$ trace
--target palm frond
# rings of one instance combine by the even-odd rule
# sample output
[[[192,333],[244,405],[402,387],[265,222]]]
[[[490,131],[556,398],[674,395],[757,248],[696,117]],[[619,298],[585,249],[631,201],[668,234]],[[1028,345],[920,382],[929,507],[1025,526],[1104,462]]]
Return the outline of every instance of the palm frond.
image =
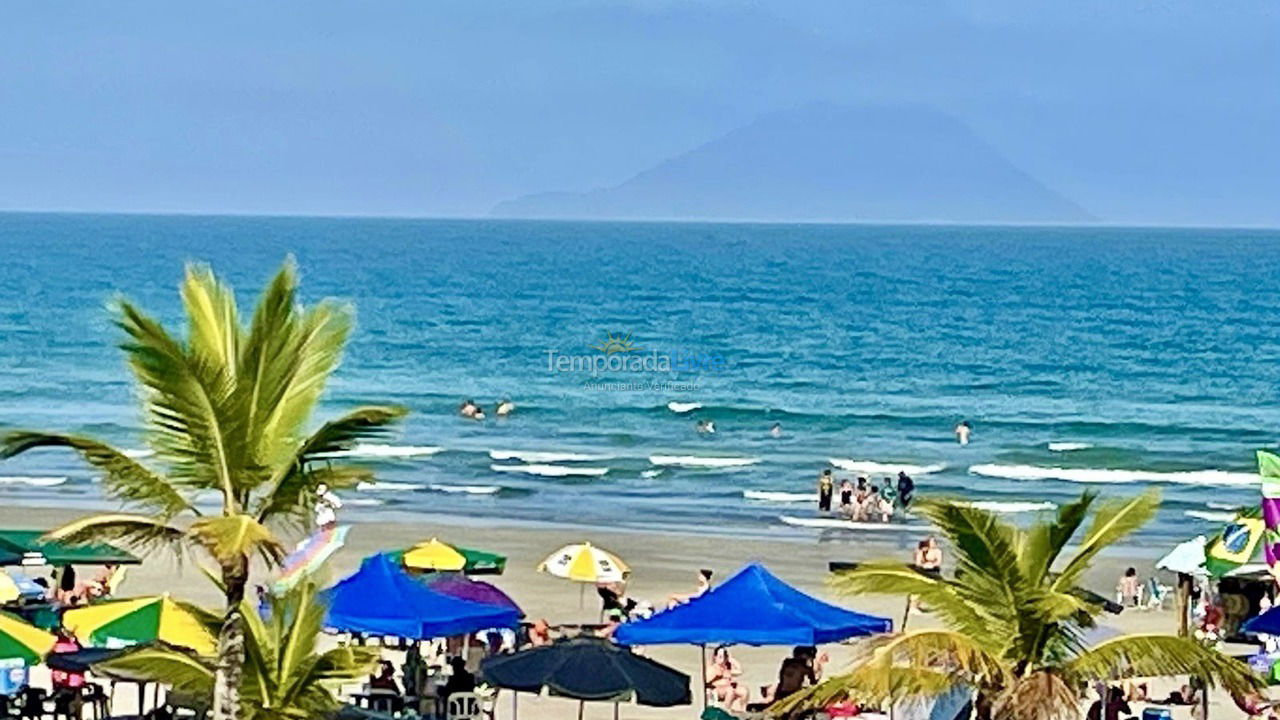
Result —
[[[376,406],[359,408],[324,424],[300,444],[292,458],[279,466],[269,485],[269,489],[259,502],[258,518],[262,523],[277,517],[306,518],[312,506],[316,489],[322,483],[334,488],[349,487],[368,477],[366,471],[339,464],[326,466],[323,473],[313,464],[334,459],[335,455],[352,448],[358,443],[385,437],[396,423],[407,414],[408,409],[400,406]]]
[[[766,711],[774,717],[788,717],[797,712],[824,708],[836,703],[849,701],[874,707],[886,704],[906,704],[944,694],[959,682],[947,672],[929,668],[868,666],[855,668],[845,673],[832,676],[810,687],[800,690],[769,706]]]
[[[1033,583],[1040,583],[1056,562],[1062,551],[1083,524],[1097,496],[1096,492],[1086,491],[1077,500],[1060,505],[1052,522],[1038,522],[1024,532],[1022,547],[1019,556],[1023,574]]]
[[[172,516],[185,510],[198,513],[186,498],[165,477],[154,472],[113,447],[91,439],[77,436],[25,431],[13,431],[0,436],[0,459],[6,459],[35,448],[44,447],[59,447],[75,450],[89,465],[103,472],[102,486],[107,495],[134,504],[165,516]]]
[[[993,578],[1009,590],[1009,600],[1013,600],[1012,589],[1021,582],[1018,560],[1018,530],[995,513],[965,504],[943,500],[932,500],[922,503],[919,512],[930,520],[948,540],[957,561],[957,571],[962,574],[978,573]]]
[[[120,305],[120,325],[130,338],[122,344],[136,377],[143,387],[153,444],[161,458],[169,463],[171,476],[193,487],[215,489],[223,493],[224,507],[233,508],[236,501],[234,479],[250,462],[241,436],[236,427],[236,414],[233,407],[233,380],[224,369],[216,366],[207,358],[193,356],[158,323],[127,302]]]
[[[181,294],[189,328],[188,343],[191,353],[210,366],[223,369],[231,379],[236,377],[239,365],[240,347],[243,341],[234,293],[229,287],[220,283],[208,265],[191,263],[186,266],[184,282],[181,287]]]
[[[912,566],[899,564],[865,563],[854,569],[834,573],[827,583],[836,592],[848,595],[867,594],[893,594],[911,596],[930,608],[930,612],[942,618],[950,627],[973,637],[996,639],[1007,632],[996,627],[991,618],[989,600],[985,598],[973,603],[959,591],[957,584],[921,572]]]
[[[1155,514],[1159,507],[1161,499],[1159,489],[1152,488],[1140,495],[1126,500],[1116,500],[1103,503],[1096,511],[1092,522],[1082,542],[1050,585],[1053,590],[1065,592],[1069,591],[1078,585],[1084,573],[1102,550],[1144,526]]]
[[[270,562],[277,563],[285,556],[285,549],[278,539],[252,516],[244,514],[200,518],[190,525],[189,535],[221,565],[234,564],[238,559],[257,554],[261,555]]]
[[[992,652],[980,642],[964,634],[950,630],[928,629],[892,635],[879,636],[870,639],[856,649],[853,669],[876,667],[884,668],[895,667],[930,668],[945,671],[972,684],[1000,684],[1010,679],[1011,669],[999,655]]]
[[[1078,682],[1115,680],[1122,678],[1179,675],[1191,675],[1205,679],[1212,686],[1220,686],[1233,693],[1240,694],[1264,688],[1266,683],[1243,662],[1201,645],[1189,638],[1157,634],[1136,634],[1118,637],[1103,642],[1084,652],[1064,665],[1063,671]]]
[[[212,697],[215,669],[208,662],[192,653],[169,647],[156,647],[134,650],[120,657],[102,662],[97,666],[109,677],[114,673],[127,677],[135,677],[165,684],[179,691],[203,697]]]
[[[162,518],[131,514],[118,513],[94,515],[82,518],[62,526],[46,534],[47,538],[71,544],[89,544],[95,542],[118,542],[144,553],[160,548],[170,549],[181,559],[190,540],[186,532],[170,525]]]

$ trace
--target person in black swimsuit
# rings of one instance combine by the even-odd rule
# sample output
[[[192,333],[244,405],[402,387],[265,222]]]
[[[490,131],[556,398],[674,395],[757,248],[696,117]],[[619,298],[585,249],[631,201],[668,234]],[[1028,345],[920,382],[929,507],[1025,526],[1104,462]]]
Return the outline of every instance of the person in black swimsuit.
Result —
[[[820,511],[830,511],[832,503],[832,498],[834,490],[834,480],[831,469],[825,469],[821,474],[818,481],[819,499],[818,505]]]

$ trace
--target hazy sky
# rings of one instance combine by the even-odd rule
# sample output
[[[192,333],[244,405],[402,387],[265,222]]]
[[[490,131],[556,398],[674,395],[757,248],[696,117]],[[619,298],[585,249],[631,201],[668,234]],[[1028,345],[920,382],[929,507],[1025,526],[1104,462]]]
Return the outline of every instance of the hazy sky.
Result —
[[[527,193],[608,186],[768,113],[811,102],[927,104],[960,118],[1019,167],[1106,221],[1280,225],[1280,4],[1273,0],[1056,0],[871,0],[507,2],[203,2],[9,2],[0,3],[0,208],[20,209],[431,215],[483,215],[500,200]]]

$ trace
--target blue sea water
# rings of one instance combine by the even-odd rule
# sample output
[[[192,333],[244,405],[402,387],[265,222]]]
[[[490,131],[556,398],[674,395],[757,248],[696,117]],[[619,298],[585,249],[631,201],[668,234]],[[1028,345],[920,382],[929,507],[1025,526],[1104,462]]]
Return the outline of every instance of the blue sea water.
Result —
[[[1153,545],[1220,528],[1223,509],[1257,502],[1252,451],[1273,446],[1280,423],[1280,232],[1238,230],[506,222],[425,220],[0,214],[0,427],[53,428],[93,434],[130,448],[142,448],[134,393],[116,344],[109,301],[124,294],[167,321],[180,322],[177,288],[184,261],[206,261],[237,286],[244,307],[288,253],[298,258],[307,301],[333,295],[355,303],[359,325],[323,406],[327,414],[364,403],[401,402],[414,410],[394,448],[374,448],[359,459],[376,465],[383,485],[347,494],[348,512],[429,521],[444,514],[483,523],[530,522],[789,537],[819,534],[784,524],[779,516],[814,517],[811,503],[748,498],[744,492],[811,494],[817,472],[839,459],[837,476],[884,476],[910,465],[922,494],[958,495],[1012,512],[1026,503],[1060,502],[1086,489],[1126,496],[1154,483],[1165,492],[1163,510],[1139,541]],[[65,454],[49,450],[0,463],[0,501],[15,504],[101,505],[93,473]],[[672,362],[681,369],[593,374],[582,369],[611,335],[639,349],[606,357]],[[456,416],[458,402],[473,397],[489,409],[504,396],[519,406],[513,417],[476,422]],[[960,448],[951,430],[963,418],[974,424],[973,443]],[[654,456],[737,459],[695,468]],[[715,421],[714,436],[693,431],[701,419]],[[687,413],[670,410],[671,402],[701,404]],[[554,453],[511,459],[511,451]]]

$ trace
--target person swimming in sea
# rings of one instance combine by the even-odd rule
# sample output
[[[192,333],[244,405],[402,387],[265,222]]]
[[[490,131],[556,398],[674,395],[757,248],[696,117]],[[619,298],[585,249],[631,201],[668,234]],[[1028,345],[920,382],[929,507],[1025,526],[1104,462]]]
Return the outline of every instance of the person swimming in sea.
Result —
[[[966,446],[969,442],[972,431],[972,427],[967,420],[963,420],[955,427],[954,432],[958,442],[962,446]]]
[[[701,420],[696,423],[695,428],[696,432],[700,434],[712,434],[716,433],[713,421],[707,420]]]
[[[504,417],[510,415],[515,409],[515,404],[507,398],[505,398],[496,405],[495,414],[498,417]]]
[[[780,422],[774,422],[769,432],[771,437],[776,438],[782,437],[782,427]]]
[[[830,469],[824,469],[820,475],[818,481],[818,510],[825,512],[831,510],[833,492],[834,490],[834,478]]]
[[[480,409],[478,405],[472,399],[468,399],[461,403],[458,410],[460,415],[464,417],[473,418]]]

